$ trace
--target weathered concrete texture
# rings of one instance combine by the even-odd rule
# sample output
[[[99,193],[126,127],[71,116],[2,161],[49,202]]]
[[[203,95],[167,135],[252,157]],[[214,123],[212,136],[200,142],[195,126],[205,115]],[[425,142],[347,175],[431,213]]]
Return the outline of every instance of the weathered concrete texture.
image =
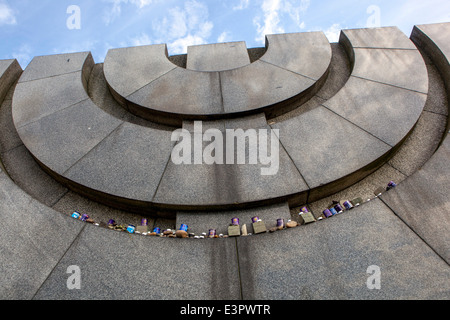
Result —
[[[253,232],[251,219],[256,216],[262,219],[266,225],[267,230],[277,225],[277,219],[285,219],[286,223],[290,217],[289,207],[287,203],[280,204],[251,209],[243,210],[219,212],[178,212],[177,215],[176,224],[177,228],[180,228],[181,224],[187,224],[189,228],[188,232],[197,234],[206,233],[211,229],[215,229],[217,231],[217,235],[221,234],[226,235],[228,234],[228,227],[231,223],[233,218],[238,218],[240,221],[240,228],[245,224],[247,225],[248,234]]]
[[[18,147],[4,153],[0,153],[2,161],[11,179],[24,191],[50,208],[67,192],[67,188],[57,182],[44,172],[31,155],[24,145]]]
[[[346,85],[332,98],[323,104],[334,112],[372,134],[381,140],[393,147],[401,142],[414,126],[423,110],[427,97],[425,94],[415,92],[351,76]]]
[[[437,152],[422,168],[407,179],[396,188],[387,193],[382,195],[382,200],[449,264],[450,262],[450,244],[449,240],[450,228],[450,203],[448,197],[450,193],[450,185],[448,178],[450,171],[450,167],[448,161],[450,157],[450,139],[448,135]]]
[[[280,140],[311,189],[318,187],[356,172],[378,159],[390,150],[389,146],[326,108],[320,106],[295,118],[271,126],[280,130]]]
[[[173,145],[171,138],[172,132],[159,130],[155,130],[127,123],[123,123],[103,140],[90,152],[81,159],[64,174],[65,177],[85,187],[100,191],[114,196],[139,201],[139,200],[151,202],[170,156]]]
[[[330,44],[323,32],[306,32],[304,33],[294,33],[270,35],[266,35],[266,42],[267,52],[259,59],[265,62],[278,66],[282,68],[302,75],[317,81],[324,76],[330,65],[332,54]]]
[[[161,239],[130,235],[91,226],[87,226],[61,260],[52,273],[44,283],[35,297],[36,300],[54,299],[71,300],[95,300],[99,299],[142,300],[148,299],[155,300],[232,300],[240,298],[240,284],[235,241],[228,239],[205,240],[201,241],[181,239]],[[66,272],[69,265],[80,266],[82,278],[82,290],[68,290],[66,285],[68,276]]]
[[[18,79],[22,72],[22,69],[16,59],[11,59],[9,60],[0,60],[0,102],[2,102],[9,90],[13,83]]]
[[[4,229],[0,234],[0,250],[2,258],[0,262],[0,269],[3,275],[0,280],[0,299],[25,300],[32,299],[35,294],[83,228],[83,224],[78,223],[69,217],[65,217],[33,199],[17,187],[4,173],[0,173],[0,218]]]
[[[27,82],[19,83],[16,87],[13,99],[13,117],[16,127],[19,128],[31,123],[64,109],[86,100],[89,98],[81,82],[82,72],[76,72]]]
[[[426,67],[422,57],[417,50],[402,50],[374,49],[354,48],[355,56],[355,63],[352,75],[366,79],[384,83],[423,93],[428,93],[428,80]]]
[[[104,73],[110,87],[124,98],[145,86],[151,82],[177,67],[167,59],[167,46],[163,44],[161,45],[155,45],[115,49],[109,50],[104,63]]]
[[[448,92],[450,92],[450,47],[448,39],[448,35],[450,31],[450,23],[439,23],[435,24],[419,25],[414,27],[411,38],[416,44],[430,56],[440,72],[443,78]]]
[[[294,97],[312,87],[316,81],[265,62],[260,60],[248,66],[242,68],[221,72],[221,80],[224,109],[225,113],[232,113],[253,110],[278,103]]]
[[[0,152],[2,153],[6,152],[23,144],[18,134],[13,122],[12,117],[12,100],[4,100],[0,108],[0,126],[2,131],[2,135],[0,135]],[[13,86],[10,91],[14,90]]]
[[[232,42],[212,44],[191,46],[188,46],[187,51],[187,69],[192,70],[209,72],[229,70],[242,67],[250,64],[250,60],[247,48],[246,43],[241,41],[242,42]]]
[[[170,123],[174,121],[171,117],[192,116],[203,117],[225,113],[249,113],[256,109],[269,107],[287,100],[309,95],[320,87],[320,80],[326,75],[331,59],[330,45],[323,33],[314,32],[305,34],[270,35],[268,42],[272,42],[268,48],[263,58],[250,64],[248,50],[243,50],[241,42],[238,56],[245,56],[246,63],[240,63],[241,59],[233,58],[237,49],[226,44],[193,47],[193,67],[186,69],[176,66],[169,61],[165,45],[150,46],[110,50],[105,61],[105,77],[116,98],[134,114],[158,122]],[[209,62],[216,54],[226,55],[226,59],[216,60]],[[230,65],[241,65],[229,71]],[[197,60],[196,55],[203,57]],[[229,55],[224,51],[230,51]],[[202,66],[196,66],[201,62]],[[211,64],[215,65],[212,70]]]
[[[405,49],[418,50],[415,46],[401,30],[396,27],[382,27],[380,28],[349,29],[342,32],[348,37],[351,42],[354,48],[374,48],[397,49]]]
[[[397,152],[393,158],[388,163],[409,177],[418,170],[427,162],[437,149],[445,133],[445,129],[448,118],[442,115],[424,111],[416,126],[411,134],[402,145],[401,149]]]
[[[94,106],[89,99],[80,103],[53,113],[39,120],[18,128],[18,132],[25,145],[38,160],[54,172],[62,175],[97,145],[122,123],[120,120],[112,117]],[[16,106],[13,106],[13,114],[15,111]]]
[[[261,299],[269,300],[273,299],[282,300],[288,299],[303,300],[315,299],[328,300],[349,299],[353,300],[438,299],[447,300],[450,296],[450,270],[447,263],[442,259],[391,212],[381,201],[377,199],[358,208],[331,219],[290,230],[281,231],[271,235],[264,235],[237,239],[238,243],[239,262],[243,296],[244,300]],[[367,283],[370,276],[367,272],[368,268],[375,265],[380,268],[381,290],[368,290]]]
[[[148,84],[127,97],[128,101],[133,102],[128,106],[130,111],[137,114],[141,111],[142,107],[165,112],[169,114],[196,115],[201,114],[222,114],[222,105],[219,72],[198,72],[180,68],[176,68]]]
[[[89,70],[93,65],[94,61],[90,52],[81,52],[79,53],[63,54],[42,56],[36,57],[30,62],[20,79],[19,82],[24,82],[36,80],[81,71],[84,69]],[[87,81],[88,72],[84,80]]]
[[[224,209],[245,204],[283,198],[287,195],[299,194],[300,200],[305,202],[307,187],[303,179],[283,148],[280,148],[279,157],[274,154],[268,163],[263,163],[257,150],[249,149],[248,138],[244,140],[245,145],[241,143],[239,139],[235,139],[234,148],[227,152],[227,144],[226,135],[217,128],[217,132],[221,135],[219,140],[213,143],[202,141],[200,152],[195,152],[195,134],[200,134],[201,132],[194,133],[190,141],[184,142],[184,136],[178,145],[188,146],[190,142],[192,153],[190,157],[191,164],[186,163],[176,164],[172,161],[169,162],[153,202],[160,204],[171,205],[178,209],[196,207],[201,208],[218,206]],[[193,154],[207,155],[215,149],[217,157],[215,163],[210,164],[203,162],[197,165]],[[255,129],[266,131],[268,140],[267,144],[268,156],[271,156],[271,136],[272,132],[268,126]],[[237,154],[242,150],[245,154],[244,164],[238,164]],[[258,156],[256,165],[250,162],[249,151]],[[274,174],[263,175],[263,170],[274,168]],[[233,165],[228,159],[231,154],[235,160]],[[278,141],[274,134],[274,144]],[[258,122],[258,118],[252,120]]]

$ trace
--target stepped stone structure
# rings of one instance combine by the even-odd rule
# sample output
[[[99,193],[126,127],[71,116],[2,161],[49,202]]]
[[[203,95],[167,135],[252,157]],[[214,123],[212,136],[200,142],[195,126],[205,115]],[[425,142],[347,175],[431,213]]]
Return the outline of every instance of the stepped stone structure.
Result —
[[[103,64],[95,62],[90,52],[35,57],[24,71],[16,60],[0,60],[0,218],[4,228],[0,235],[0,299],[169,299],[180,300],[437,299],[450,299],[450,149],[449,126],[450,63],[450,23],[415,26],[410,38],[395,27],[342,30],[339,43],[330,43],[322,32],[266,35],[266,47],[248,49],[244,41],[188,47],[187,55],[169,56],[165,44],[109,50]],[[213,140],[202,137],[212,130],[226,138],[215,150],[215,155],[228,152],[229,131],[264,132],[277,138],[265,146],[271,155],[277,150],[275,174],[262,175],[269,163],[215,163],[197,162],[193,153],[182,164],[173,161],[174,152],[184,141],[181,134],[193,136],[191,150],[208,148]],[[150,232],[155,228],[178,230],[185,223],[192,237],[185,239],[120,232],[108,228],[107,222],[113,218],[118,224],[138,226],[145,217]],[[326,219],[322,212],[334,203],[361,198],[361,205]],[[313,214],[313,223],[277,231],[278,219],[300,221],[301,208]],[[247,226],[249,236],[226,237],[232,218]],[[82,287],[71,291],[67,286],[70,266],[79,266]],[[368,285],[370,266],[379,267],[381,287],[374,289]],[[253,235],[252,220],[257,216],[271,232]],[[71,216],[74,211],[89,215],[97,224],[86,223]],[[246,136],[246,159],[250,159],[253,151],[250,136]],[[202,239],[211,228],[225,237]],[[390,181],[394,181],[397,187],[385,189]],[[230,158],[239,159],[236,149]]]

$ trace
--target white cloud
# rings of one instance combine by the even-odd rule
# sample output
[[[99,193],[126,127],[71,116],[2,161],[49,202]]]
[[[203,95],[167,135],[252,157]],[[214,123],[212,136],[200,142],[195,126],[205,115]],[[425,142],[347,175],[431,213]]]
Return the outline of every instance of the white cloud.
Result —
[[[234,12],[235,11],[239,10],[243,10],[247,8],[248,8],[250,0],[240,0],[240,3],[237,5],[233,7]]]
[[[230,40],[230,36],[229,32],[225,31],[221,33],[218,38],[217,41],[219,43],[229,42]]]
[[[106,25],[108,25],[121,15],[122,9],[122,5],[131,4],[135,6],[139,9],[141,9],[159,0],[101,0],[104,2],[110,3],[113,5],[109,9],[105,10],[103,16],[103,20]]]
[[[15,25],[17,22],[15,15],[13,11],[8,5],[8,4],[2,1],[0,3],[0,25]]]
[[[152,42],[150,38],[147,33],[143,33],[139,36],[131,39],[131,42],[132,46],[141,46],[148,45],[152,44]]]
[[[208,39],[211,35],[214,25],[209,19],[209,14],[208,7],[204,4],[195,0],[191,0],[184,3],[184,8],[176,7],[169,10],[168,15],[162,18],[162,20],[154,22],[153,27],[154,34],[159,34],[164,36],[164,38],[159,39],[158,42],[167,44],[170,54],[181,54],[187,52],[187,47],[191,45],[197,45],[206,44]]]
[[[302,0],[298,1],[294,0],[264,0],[261,6],[262,15],[255,16],[253,22],[257,29],[257,34],[256,41],[263,43],[265,42],[265,36],[269,34],[284,33],[285,30],[284,26],[288,23],[294,24],[296,28],[303,29],[305,28],[305,24],[301,19],[302,14],[306,12],[310,4],[310,0]]]
[[[330,42],[334,43],[339,41],[339,39],[341,31],[344,28],[341,28],[340,24],[336,23],[337,24],[334,24],[324,31],[325,34]]]

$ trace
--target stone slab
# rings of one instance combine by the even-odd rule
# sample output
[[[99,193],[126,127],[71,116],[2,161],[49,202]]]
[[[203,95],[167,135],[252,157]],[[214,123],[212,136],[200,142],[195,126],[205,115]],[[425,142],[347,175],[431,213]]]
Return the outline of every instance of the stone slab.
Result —
[[[168,60],[167,55],[167,48],[165,44],[155,45],[135,47],[115,49],[109,50],[105,59],[104,66],[104,71],[106,79],[110,87],[116,92],[123,97],[128,96],[170,71],[178,67]]]
[[[67,191],[67,189],[44,172],[40,166],[36,162],[25,146],[22,145],[18,147],[1,154],[2,161],[11,179],[24,191],[47,206],[52,207]]]
[[[413,42],[397,27],[381,27],[379,28],[349,29],[342,31],[347,37],[351,42],[354,48],[375,48],[406,49],[417,50]]]
[[[289,195],[299,194],[299,201],[306,201],[307,186],[296,168],[281,145],[279,143],[279,157],[270,158],[269,164],[263,164],[259,156],[256,164],[250,164],[249,155],[250,149],[247,139],[244,146],[245,155],[245,164],[237,164],[238,140],[235,140],[235,146],[232,150],[235,164],[228,162],[226,147],[227,143],[225,134],[225,141],[222,146],[216,145],[216,150],[223,150],[223,157],[219,157],[223,162],[208,164],[203,162],[195,165],[194,152],[195,154],[194,137],[191,138],[191,164],[183,163],[179,165],[170,160],[153,202],[160,204],[170,204],[181,207],[197,206],[201,208],[215,206],[235,206],[249,203],[282,199]],[[262,128],[268,135],[269,142],[268,148],[270,156],[271,144],[271,132],[269,126]],[[263,175],[263,170],[273,168],[273,174]],[[214,145],[209,142],[203,142],[202,150]],[[251,131],[246,132],[251,135]]]
[[[330,44],[323,32],[307,32],[303,33],[293,33],[270,35],[265,36],[268,48],[266,53],[259,60],[272,64],[315,80],[318,80],[325,75],[330,65],[332,54]]]
[[[211,114],[222,114],[222,104],[219,74],[215,72],[198,72],[180,68],[176,68],[160,77],[146,86],[127,97],[127,100],[139,106],[150,109],[149,112],[153,109],[161,112],[188,115]],[[131,112],[136,113],[134,105],[129,106]]]
[[[242,283],[243,300],[405,300],[447,300],[450,296],[450,270],[447,263],[443,260],[413,232],[394,215],[381,201],[378,199],[336,217],[308,225],[271,234],[237,238],[240,272]],[[367,271],[369,266],[379,266],[381,273],[381,290],[369,290],[366,283],[371,275]]]
[[[54,172],[62,175],[123,122],[113,117],[94,106],[89,99],[80,103],[53,113],[18,129],[19,134],[26,147],[30,150],[34,157]]]
[[[450,23],[440,23],[436,24],[432,24],[415,26],[411,35],[411,39],[429,56],[439,71],[442,77],[447,90],[448,95],[450,91],[450,48],[448,39],[448,35],[450,31]]]
[[[340,89],[344,86],[348,79],[351,73],[351,67],[349,59],[343,47],[340,43],[331,43],[332,54],[332,58],[329,70],[327,79],[321,89],[317,92],[316,96],[326,100],[331,98],[338,93]]]
[[[400,149],[389,161],[389,164],[408,176],[412,175],[424,165],[436,151],[445,135],[445,130],[447,123],[447,117],[440,114],[424,111],[417,124],[409,137],[405,140]]]
[[[170,156],[173,146],[171,139],[172,132],[143,127],[128,123],[124,123],[115,130],[64,174],[65,177],[85,187],[118,197],[140,201],[151,201],[157,188]]]
[[[260,60],[248,66],[233,70],[221,72],[221,79],[224,109],[224,113],[230,113],[248,111],[268,106],[285,101],[298,95],[314,85],[315,81],[295,73],[286,70]]]
[[[388,144],[393,147],[400,143],[413,127],[418,120],[424,108],[427,98],[425,94],[399,88],[359,78],[350,77],[349,81],[335,96],[324,103],[324,105],[334,112],[367,131]]]
[[[0,60],[0,103],[1,103],[10,89],[13,84],[20,76],[22,72],[22,69],[16,59],[9,59],[7,60]]]
[[[187,69],[191,70],[209,72],[229,70],[242,67],[250,64],[250,60],[247,48],[245,42],[242,41],[238,42],[232,42],[212,44],[191,46],[187,46]]]
[[[25,70],[20,78],[19,82],[25,82],[71,73],[82,71],[84,67],[88,68],[93,66],[94,62],[90,52],[81,52],[79,53],[62,54],[41,56],[34,57]]]
[[[354,173],[380,158],[391,149],[388,145],[346,120],[322,106],[319,106],[297,117],[272,125],[273,129],[279,129],[280,140],[289,155],[301,173],[308,185],[312,189],[326,184]]]
[[[19,128],[64,109],[74,105],[89,98],[84,88],[81,84],[82,76],[82,72],[76,72],[63,75],[46,78],[38,80],[20,83],[16,87],[13,99],[13,118],[16,128]]]
[[[423,93],[428,93],[428,76],[426,66],[424,61],[418,50],[404,50],[376,49],[354,48],[355,56],[355,62],[352,74],[354,76],[396,86],[407,89],[417,91]]]
[[[0,217],[3,229],[0,235],[0,250],[2,258],[0,262],[0,269],[3,275],[0,280],[0,296],[2,300],[31,300],[43,283],[81,231],[84,225],[68,217],[64,216],[45,206],[33,199],[15,185],[4,173],[0,173]]]
[[[392,190],[382,195],[382,200],[429,245],[445,260],[450,264],[450,244],[449,240],[450,228],[450,204],[448,200],[448,195],[450,192],[450,185],[448,178],[450,171],[449,161],[450,153],[450,141],[448,134],[440,148],[426,164],[419,170]]]
[[[187,224],[189,227],[189,233],[194,233],[199,236],[203,232],[207,233],[211,229],[215,229],[217,233],[227,235],[228,233],[228,226],[230,225],[233,218],[239,218],[241,227],[246,223],[248,232],[252,232],[252,218],[257,216],[264,221],[268,229],[277,226],[277,219],[285,219],[286,223],[290,216],[290,211],[287,203],[282,203],[274,205],[242,210],[219,212],[178,212],[176,222],[177,228],[180,228],[181,224]]]
[[[129,234],[87,226],[44,283],[35,297],[36,300],[188,300],[235,300],[240,298],[239,274],[235,241],[231,239],[212,239],[204,240],[157,238]],[[80,267],[82,280],[81,290],[67,290],[66,284],[68,276],[66,270],[68,265],[76,265]]]
[[[6,152],[23,144],[18,134],[13,122],[12,115],[12,100],[5,100],[0,106],[0,126],[2,129],[2,135],[0,135],[0,153]]]

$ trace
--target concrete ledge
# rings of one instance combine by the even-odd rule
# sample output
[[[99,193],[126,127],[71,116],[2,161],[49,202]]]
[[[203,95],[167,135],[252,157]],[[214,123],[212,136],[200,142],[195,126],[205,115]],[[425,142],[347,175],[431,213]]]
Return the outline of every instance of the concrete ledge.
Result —
[[[231,118],[262,112],[275,116],[290,110],[286,105],[305,101],[318,91],[326,78],[331,59],[331,50],[330,45],[324,34],[319,32],[310,33],[273,35],[267,37],[267,50],[263,57],[253,63],[239,63],[240,67],[232,70],[223,70],[219,67],[218,71],[195,71],[182,68],[171,63],[167,56],[166,45],[159,45],[110,50],[105,60],[105,76],[114,96],[122,105],[133,113],[146,119],[170,125],[180,125],[183,120],[215,120],[226,117]],[[202,54],[211,57],[217,52],[217,45],[202,46]],[[227,55],[222,64],[233,66],[233,55]]]
[[[22,69],[16,59],[12,59],[10,60],[0,60],[0,101],[3,101],[10,88],[17,80],[20,76],[22,72]]]

